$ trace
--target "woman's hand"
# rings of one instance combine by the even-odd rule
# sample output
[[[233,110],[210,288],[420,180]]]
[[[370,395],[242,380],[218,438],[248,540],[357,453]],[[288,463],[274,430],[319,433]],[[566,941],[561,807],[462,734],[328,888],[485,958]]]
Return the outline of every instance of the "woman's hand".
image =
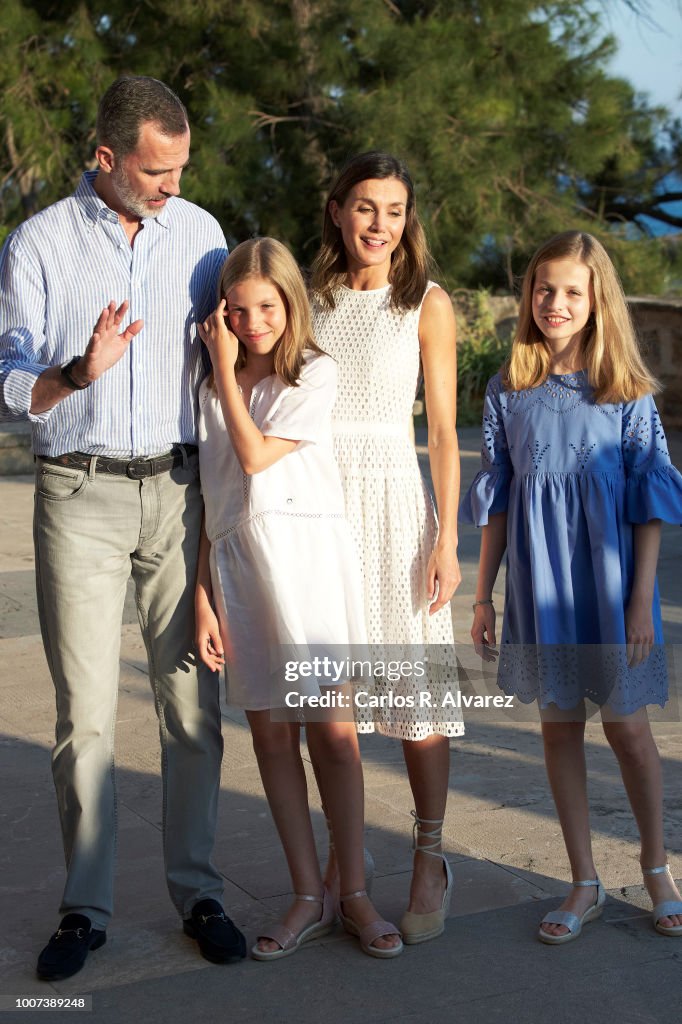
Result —
[[[496,620],[496,613],[492,603],[475,604],[474,613],[474,618],[470,634],[474,643],[474,648],[477,654],[485,661],[495,661],[497,653],[494,649],[496,645],[496,634],[495,630]]]
[[[651,601],[638,600],[633,595],[625,611],[626,649],[626,655],[629,667],[635,667],[647,659],[654,643],[654,630],[652,614]]]
[[[222,299],[217,308],[204,322],[197,325],[200,337],[208,349],[214,369],[224,360],[226,365],[233,367],[237,359],[239,349],[237,336],[229,329],[227,318],[228,317],[226,300]]]
[[[195,643],[198,654],[202,662],[213,672],[219,671],[225,664],[224,648],[220,634],[219,622],[215,612],[207,600],[196,599],[195,604]]]
[[[461,573],[455,547],[451,545],[447,546],[436,544],[430,557],[427,569],[427,588],[428,598],[431,602],[428,614],[433,615],[449,602],[461,581]]]

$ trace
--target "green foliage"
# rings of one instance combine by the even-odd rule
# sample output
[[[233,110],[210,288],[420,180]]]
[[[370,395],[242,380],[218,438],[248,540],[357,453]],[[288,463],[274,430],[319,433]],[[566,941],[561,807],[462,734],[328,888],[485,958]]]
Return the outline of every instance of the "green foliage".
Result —
[[[609,233],[608,237],[601,236],[601,241],[607,246],[620,277],[625,292],[629,295],[650,295],[673,294],[680,289],[679,274],[679,264],[676,271],[674,260],[665,239],[642,238],[636,241],[628,238],[626,230],[622,228]]]
[[[17,0],[4,0],[0,36],[0,114],[2,186],[0,193],[0,220],[11,226],[69,191],[92,156],[97,97],[108,75],[101,61],[101,50],[91,18],[85,5],[66,3],[55,9],[52,4],[37,3],[28,5]]]
[[[605,64],[615,45],[602,29],[600,8],[588,0],[336,0],[158,0],[132,4],[118,0],[5,0],[0,28],[0,221],[10,226],[71,190],[83,166],[92,161],[95,106],[105,87],[120,73],[150,74],[169,82],[188,106],[193,133],[192,164],[184,178],[184,193],[216,214],[232,244],[253,234],[273,234],[289,244],[303,264],[309,262],[317,247],[323,197],[331,175],[347,156],[366,148],[386,148],[407,159],[416,180],[419,206],[437,262],[446,270],[450,286],[485,284],[510,287],[530,251],[548,235],[571,226],[591,229],[613,247],[631,289],[658,292],[678,280],[666,243],[647,240],[643,211],[661,217],[661,182],[680,161],[682,128],[668,124],[666,112],[642,104],[628,83],[608,75]]]
[[[480,425],[485,391],[488,380],[499,370],[509,354],[511,339],[509,331],[496,324],[492,309],[489,291],[483,288],[475,290],[460,289],[451,294],[457,321],[457,422],[459,426]],[[423,388],[419,392],[418,412],[415,416],[415,425],[427,426]]]
[[[458,362],[458,409],[457,420],[460,425],[480,424],[483,399],[487,382],[501,367],[509,352],[509,341],[498,335],[490,304],[490,296],[486,290],[480,289],[474,292],[458,291],[452,295],[457,315],[458,329],[457,358]]]

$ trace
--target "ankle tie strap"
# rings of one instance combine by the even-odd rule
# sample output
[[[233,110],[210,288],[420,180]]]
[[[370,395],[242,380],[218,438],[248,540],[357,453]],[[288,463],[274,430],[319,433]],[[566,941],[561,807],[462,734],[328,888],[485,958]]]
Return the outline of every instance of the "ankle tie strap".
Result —
[[[660,874],[667,873],[671,874],[669,864],[665,864],[665,865],[658,867],[642,869],[643,876],[651,876]]]
[[[418,816],[415,810],[411,810],[411,814],[414,819],[412,847],[414,851],[418,851],[433,857],[442,858],[442,851],[435,852],[441,846],[442,840],[442,827],[445,819],[423,819]],[[419,844],[419,837],[431,840],[431,842],[424,844]],[[431,830],[424,829],[423,825],[433,825],[438,827]]]

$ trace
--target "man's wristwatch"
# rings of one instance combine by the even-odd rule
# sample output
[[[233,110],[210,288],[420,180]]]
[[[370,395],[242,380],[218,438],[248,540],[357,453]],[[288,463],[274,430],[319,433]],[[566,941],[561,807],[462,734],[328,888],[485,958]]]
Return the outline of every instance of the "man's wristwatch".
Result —
[[[78,355],[61,365],[60,371],[66,385],[73,390],[84,390],[92,384],[91,380],[84,384],[79,384],[74,378],[72,374],[72,370],[75,364],[79,362],[82,356]]]

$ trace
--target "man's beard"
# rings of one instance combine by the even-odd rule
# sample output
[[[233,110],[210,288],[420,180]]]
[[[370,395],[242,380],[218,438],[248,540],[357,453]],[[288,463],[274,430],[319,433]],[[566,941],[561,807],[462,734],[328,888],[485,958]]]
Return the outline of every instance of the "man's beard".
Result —
[[[119,200],[126,211],[136,217],[145,218],[156,218],[163,208],[150,206],[150,200],[141,198],[133,189],[124,168],[120,166],[113,170],[111,177],[111,184]]]

